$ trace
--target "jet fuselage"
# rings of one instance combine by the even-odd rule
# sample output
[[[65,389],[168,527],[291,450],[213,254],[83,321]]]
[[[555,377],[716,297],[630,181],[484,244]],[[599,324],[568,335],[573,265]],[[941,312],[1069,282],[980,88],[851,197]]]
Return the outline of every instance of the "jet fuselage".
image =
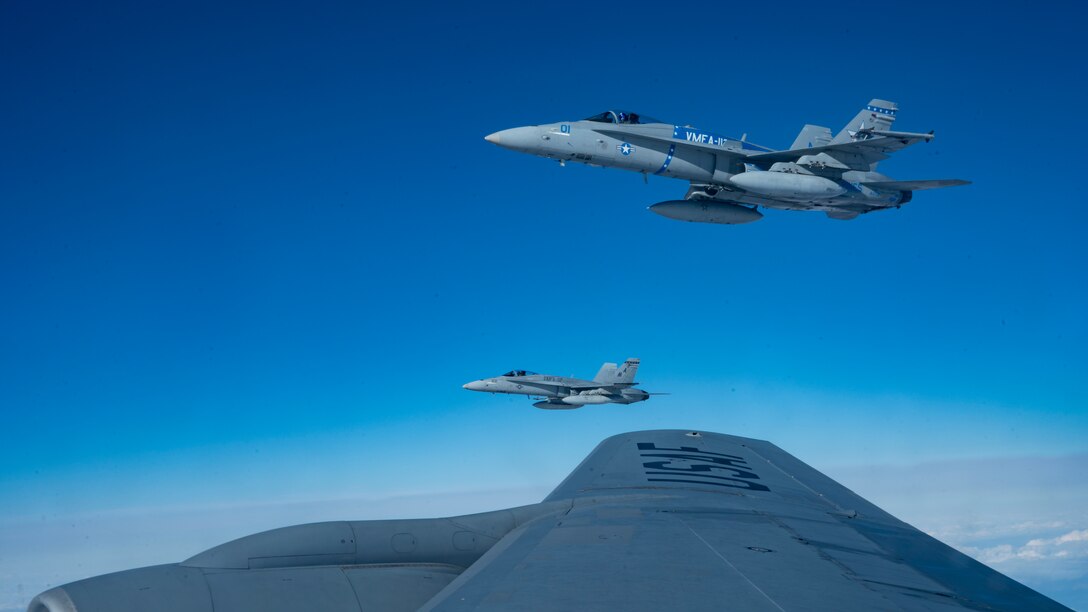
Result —
[[[688,181],[708,199],[716,199],[719,195],[731,202],[788,210],[832,210],[843,205],[859,204],[877,208],[893,207],[909,200],[909,191],[871,189],[861,182],[888,180],[887,176],[874,172],[848,171],[838,178],[783,172],[746,171],[742,155],[775,150],[689,127],[662,123],[631,125],[607,124],[586,120],[511,128],[488,135],[485,140],[502,147],[559,161],[613,168]]]
[[[873,99],[835,137],[827,127],[805,125],[789,149],[776,150],[685,125],[667,123],[623,111],[608,111],[583,120],[510,128],[485,136],[487,141],[506,148],[551,159],[619,169],[688,181],[690,186],[684,199],[661,202],[649,207],[653,212],[679,220],[731,224],[746,223],[763,218],[757,207],[791,210],[820,210],[832,218],[846,220],[871,211],[897,207],[911,200],[913,191],[968,184],[958,179],[895,181],[875,170],[878,163],[903,147],[931,140],[934,134],[891,131],[898,106],[885,100]]]

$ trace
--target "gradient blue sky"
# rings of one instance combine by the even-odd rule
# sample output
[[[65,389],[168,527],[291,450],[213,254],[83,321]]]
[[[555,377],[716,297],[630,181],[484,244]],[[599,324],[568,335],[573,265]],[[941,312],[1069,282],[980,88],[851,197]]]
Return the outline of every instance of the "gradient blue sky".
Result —
[[[323,518],[377,518],[372,504],[415,515],[451,514],[537,500],[606,435],[642,428],[698,428],[769,439],[866,495],[861,468],[949,461],[997,469],[1027,456],[1055,467],[1077,501],[1088,488],[1082,460],[1088,450],[1085,204],[1078,120],[1086,95],[1080,9],[1011,2],[980,9],[946,3],[810,5],[638,4],[613,12],[580,3],[464,10],[453,6],[257,3],[76,3],[24,1],[0,5],[0,282],[0,543],[50,525],[69,529],[48,551],[0,545],[0,599],[0,610],[19,605],[46,585],[145,562],[173,561],[257,528]],[[806,122],[839,128],[874,96],[900,103],[899,129],[937,132],[936,141],[903,151],[880,167],[896,179],[967,178],[973,186],[921,193],[903,209],[838,223],[816,214],[769,211],[760,223],[738,227],[683,224],[650,214],[645,206],[684,194],[684,183],[617,171],[559,165],[497,148],[481,138],[500,128],[578,118],[615,106],[784,148]],[[565,413],[536,411],[527,400],[466,393],[461,383],[515,367],[583,376],[631,355],[643,358],[643,387],[672,394],[630,407],[606,406]],[[309,504],[307,513],[273,513],[228,530],[191,519],[169,545],[152,534],[109,556],[81,558],[71,547],[87,517],[208,515],[209,509]],[[1026,492],[1017,513],[1061,513],[1062,533],[1088,528],[1082,507]],[[1088,607],[1083,558],[1074,579],[1057,586],[1010,573],[1072,605]],[[920,526],[931,516],[889,495],[886,509]],[[130,525],[105,522],[99,554]],[[962,513],[991,510],[984,495]],[[366,498],[363,506],[318,502]]]

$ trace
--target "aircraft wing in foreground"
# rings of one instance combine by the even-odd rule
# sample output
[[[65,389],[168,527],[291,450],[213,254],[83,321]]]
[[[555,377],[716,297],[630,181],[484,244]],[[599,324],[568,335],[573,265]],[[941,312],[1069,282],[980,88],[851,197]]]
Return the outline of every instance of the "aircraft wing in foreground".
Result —
[[[327,522],[295,526],[252,535],[209,550],[180,563],[126,571],[75,582],[45,592],[30,602],[30,612],[160,611],[165,612],[248,612],[400,610],[455,611],[624,610],[1068,610],[1064,606],[993,570],[895,518],[769,442],[719,434],[685,431],[642,431],[607,438],[541,504],[446,519]]]

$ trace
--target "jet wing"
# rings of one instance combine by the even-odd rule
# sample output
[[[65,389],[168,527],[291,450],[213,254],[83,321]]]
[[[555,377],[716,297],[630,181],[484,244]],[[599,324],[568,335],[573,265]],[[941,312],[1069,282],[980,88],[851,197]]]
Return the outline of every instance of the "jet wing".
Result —
[[[452,518],[311,523],[257,533],[218,546],[182,562],[114,573],[58,586],[34,598],[28,609],[41,612],[291,612],[304,609],[331,612],[392,611],[697,610],[1028,610],[1046,612],[1067,608],[973,560],[895,518],[768,442],[719,434],[678,431],[644,431],[607,438],[540,504]]]
[[[741,141],[735,141],[716,136],[717,142],[723,143],[727,141],[737,148],[727,148],[711,141],[703,142],[682,139],[644,132],[627,131],[607,128],[594,128],[594,131],[638,145],[647,146],[647,143],[655,143],[666,148],[677,145],[718,155],[731,156],[741,159],[748,156],[747,152],[741,149],[754,149],[767,152],[769,149]]]
[[[937,179],[934,180],[892,181],[884,181],[862,182],[861,184],[874,189],[887,190],[910,191],[915,191],[965,185],[970,184],[970,181],[958,179]]]
[[[607,438],[545,501],[572,500],[569,512],[545,516],[515,528],[421,609],[437,611],[492,610],[944,610],[1067,610],[1063,606],[975,561],[897,519],[768,442],[718,434],[651,430]]]
[[[611,389],[617,386],[598,382],[588,381],[579,381],[565,386],[568,388],[574,390],[606,389]]]
[[[604,384],[586,380],[556,377],[552,380],[543,379],[531,377],[508,377],[507,380],[527,386],[553,390],[566,389],[570,389],[579,390],[604,388],[609,386]]]
[[[871,164],[887,159],[890,154],[913,144],[932,139],[933,134],[918,134],[891,132],[895,136],[874,136],[853,141],[808,148],[762,153],[747,154],[746,162],[765,167],[776,162],[795,162],[806,156],[815,156],[825,152],[852,170],[868,170]]]

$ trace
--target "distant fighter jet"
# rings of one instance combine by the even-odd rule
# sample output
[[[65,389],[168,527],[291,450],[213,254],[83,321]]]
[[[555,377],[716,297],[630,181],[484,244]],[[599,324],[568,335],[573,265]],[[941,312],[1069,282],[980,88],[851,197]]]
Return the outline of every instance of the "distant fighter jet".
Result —
[[[875,210],[897,208],[911,200],[914,191],[969,184],[959,179],[896,181],[875,171],[878,163],[894,152],[918,142],[931,140],[934,134],[890,131],[898,109],[895,103],[874,98],[833,138],[829,128],[806,124],[788,151],[778,151],[747,142],[746,138],[729,138],[686,125],[675,125],[630,112],[607,111],[584,120],[508,129],[485,136],[487,141],[514,150],[558,160],[562,164],[571,161],[597,166],[618,168],[691,181],[685,200],[671,200],[652,205],[649,210],[676,220],[737,225],[761,219],[758,207],[824,211],[829,218],[847,220]]]
[[[760,612],[870,610],[970,612],[1005,610],[1070,612],[1068,608],[970,558],[896,518],[769,442],[708,432],[659,430],[628,433],[605,439],[542,503],[450,518],[330,521],[285,527],[243,537],[197,554],[184,561],[113,573],[55,587],[33,598],[28,612],[359,612],[372,610],[433,612],[739,610]],[[944,492],[922,490],[935,502]],[[554,441],[542,440],[537,446],[555,448]],[[531,431],[520,442],[533,446]],[[164,523],[164,534],[177,527]],[[384,466],[395,475],[397,464]]]
[[[574,409],[590,404],[604,404],[608,403],[629,404],[646,400],[651,394],[633,387],[638,384],[633,380],[640,363],[639,359],[632,358],[625,361],[621,368],[614,363],[604,363],[592,381],[567,377],[544,375],[524,370],[514,370],[500,376],[469,382],[462,387],[474,391],[527,395],[542,398],[533,406],[543,409]]]

